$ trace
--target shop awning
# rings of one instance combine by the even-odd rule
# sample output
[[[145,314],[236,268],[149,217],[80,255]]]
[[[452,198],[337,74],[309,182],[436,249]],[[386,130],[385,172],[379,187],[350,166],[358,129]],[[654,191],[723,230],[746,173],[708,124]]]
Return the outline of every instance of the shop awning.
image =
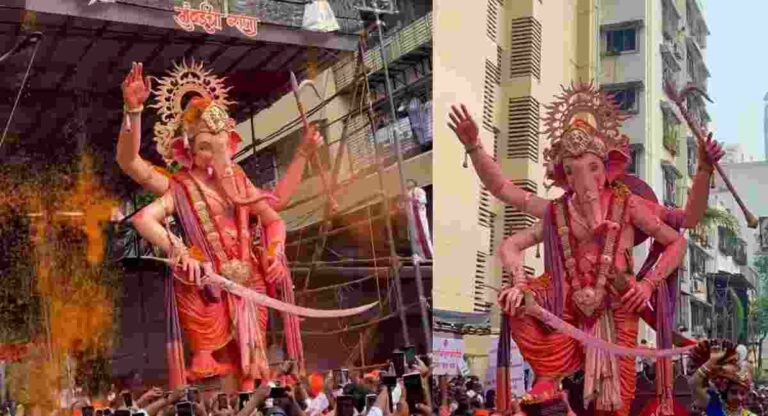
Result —
[[[490,313],[475,313],[451,311],[436,309],[433,310],[433,318],[435,330],[449,332],[456,332],[464,334],[487,334],[491,332],[491,324]]]

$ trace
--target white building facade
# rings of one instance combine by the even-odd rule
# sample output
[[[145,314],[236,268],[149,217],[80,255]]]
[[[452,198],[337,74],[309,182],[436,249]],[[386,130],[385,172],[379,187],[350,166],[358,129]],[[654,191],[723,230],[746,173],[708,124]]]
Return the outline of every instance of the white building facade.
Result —
[[[668,206],[683,206],[695,172],[696,151],[695,142],[677,109],[664,93],[664,84],[671,81],[678,89],[690,81],[706,92],[709,73],[705,63],[706,39],[709,33],[699,0],[616,0],[599,2],[600,60],[599,83],[604,90],[613,93],[621,108],[633,117],[624,124],[624,131],[630,138],[633,163],[630,169],[653,188],[660,202]],[[704,333],[694,334],[693,326],[704,326],[694,318],[706,316],[707,308],[705,281],[703,277],[694,278],[692,269],[698,274],[705,276],[711,263],[701,251],[693,248],[698,243],[692,243],[689,254],[679,274],[680,288],[683,294],[678,305],[678,328],[685,329],[687,334],[700,336]],[[703,98],[692,97],[687,104],[696,119],[705,124],[710,121]],[[635,249],[635,258],[644,259],[649,248],[648,243]],[[641,328],[640,337],[650,341],[654,339],[653,331]]]

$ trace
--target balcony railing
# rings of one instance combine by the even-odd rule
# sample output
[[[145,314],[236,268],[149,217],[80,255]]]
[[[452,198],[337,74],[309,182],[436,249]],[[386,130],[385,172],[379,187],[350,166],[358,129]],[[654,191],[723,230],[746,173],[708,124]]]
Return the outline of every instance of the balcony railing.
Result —
[[[417,50],[432,41],[432,12],[412,22],[404,28],[385,39],[384,51],[387,58],[387,64],[391,63]],[[338,63],[333,67],[337,90],[341,90],[351,84],[354,80],[357,54],[349,59]],[[370,73],[375,73],[383,69],[380,45],[370,50],[366,51],[363,60],[366,67]]]
[[[687,24],[689,28],[689,32],[701,49],[706,49],[706,38],[709,33],[703,14],[697,0],[687,0],[686,15]]]

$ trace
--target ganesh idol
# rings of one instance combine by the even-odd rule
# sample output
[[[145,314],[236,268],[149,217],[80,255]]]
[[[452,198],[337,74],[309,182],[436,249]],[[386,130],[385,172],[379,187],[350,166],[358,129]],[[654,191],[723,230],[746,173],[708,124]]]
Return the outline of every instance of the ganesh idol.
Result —
[[[173,279],[169,279],[167,305],[169,335],[168,354],[170,385],[176,387],[194,381],[216,376],[237,376],[241,391],[253,391],[256,380],[266,381],[271,377],[266,352],[267,308],[263,305],[204,282],[204,276],[214,273],[250,291],[275,297],[282,296],[282,302],[274,302],[283,313],[288,356],[303,365],[303,352],[296,309],[293,304],[293,288],[285,254],[286,225],[276,211],[284,207],[299,182],[307,159],[323,139],[314,129],[307,130],[286,175],[272,192],[256,188],[233,158],[241,138],[235,131],[235,124],[227,112],[228,102],[224,81],[204,70],[201,64],[179,64],[152,90],[150,77],[144,77],[142,64],[134,63],[122,86],[125,105],[125,116],[117,147],[117,161],[124,172],[146,189],[159,196],[156,200],[139,211],[131,221],[142,237],[165,252],[173,264]],[[153,128],[157,149],[168,165],[177,164],[180,168],[176,173],[154,166],[139,156],[142,111],[151,91],[155,92],[155,105],[160,119]],[[175,217],[183,230],[183,236],[173,235],[166,219]],[[187,341],[192,361],[186,366],[182,341]]]
[[[504,177],[501,169],[482,147],[476,124],[465,107],[453,107],[449,124],[464,146],[482,183],[499,200],[541,220],[536,224],[505,238],[498,251],[503,267],[512,275],[512,284],[500,291],[498,300],[503,311],[509,315],[510,333],[535,374],[535,382],[524,401],[542,403],[561,396],[560,385],[562,379],[580,370],[584,371],[584,402],[601,414],[628,415],[635,392],[635,357],[615,355],[600,346],[607,345],[628,349],[636,348],[639,320],[653,321],[656,316],[648,313],[653,296],[656,309],[668,312],[666,279],[683,261],[687,244],[679,229],[696,227],[706,208],[710,178],[714,164],[723,154],[720,145],[709,137],[699,148],[698,169],[685,209],[667,208],[657,203],[649,186],[626,171],[630,158],[627,137],[618,131],[626,117],[610,97],[584,82],[566,88],[549,107],[543,121],[550,145],[544,152],[548,181],[563,190],[562,196],[553,200],[545,199],[518,187]],[[544,242],[545,273],[539,277],[526,276],[523,267],[523,250]],[[654,239],[653,260],[640,279],[635,275],[632,248],[649,237]],[[572,334],[542,322],[544,316],[552,316],[566,328],[575,328]],[[659,331],[672,323],[657,319],[652,323]],[[665,398],[670,398],[669,379],[663,380]],[[576,333],[588,336],[593,343],[577,340]]]

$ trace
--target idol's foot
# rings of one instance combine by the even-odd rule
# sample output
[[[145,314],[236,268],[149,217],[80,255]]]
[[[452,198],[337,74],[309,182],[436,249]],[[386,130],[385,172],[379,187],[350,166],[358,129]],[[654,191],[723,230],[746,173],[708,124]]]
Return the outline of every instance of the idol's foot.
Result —
[[[269,382],[271,378],[271,373],[267,361],[262,357],[253,356],[251,359],[249,364],[243,368],[243,379],[251,379],[260,380],[265,382]]]
[[[526,394],[524,396],[522,401],[525,403],[543,403],[561,399],[562,395],[557,383],[553,380],[547,379],[540,379],[535,382],[531,390]]]
[[[215,360],[211,351],[197,351],[193,353],[191,366],[188,372],[188,377],[190,381],[199,380],[212,377],[225,375],[233,371],[232,366],[227,364],[220,364]]]
[[[255,391],[257,387],[255,382],[256,380],[252,378],[243,378],[240,382],[240,391],[245,392],[250,392]]]

